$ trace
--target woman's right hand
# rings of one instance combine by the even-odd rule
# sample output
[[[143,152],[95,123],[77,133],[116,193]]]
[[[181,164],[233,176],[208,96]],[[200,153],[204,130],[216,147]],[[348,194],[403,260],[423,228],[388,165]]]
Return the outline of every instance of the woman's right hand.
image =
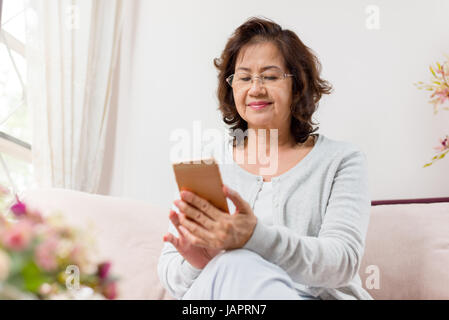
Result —
[[[170,209],[169,218],[173,224],[178,232],[180,238],[176,238],[172,233],[167,233],[163,238],[163,242],[170,242],[185,259],[194,267],[198,269],[203,269],[207,264],[211,260],[219,253],[221,252],[221,250],[213,249],[208,249],[196,246],[190,243],[188,239],[184,235],[183,231],[183,227],[180,225],[179,218],[176,212]]]

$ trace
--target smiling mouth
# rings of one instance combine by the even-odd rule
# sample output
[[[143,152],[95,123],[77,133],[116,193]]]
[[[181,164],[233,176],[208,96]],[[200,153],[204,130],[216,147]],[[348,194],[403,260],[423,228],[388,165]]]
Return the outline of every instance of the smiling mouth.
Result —
[[[253,108],[251,109],[258,110],[263,109],[272,104],[273,103],[263,103],[265,104],[249,105],[247,106],[251,108]]]

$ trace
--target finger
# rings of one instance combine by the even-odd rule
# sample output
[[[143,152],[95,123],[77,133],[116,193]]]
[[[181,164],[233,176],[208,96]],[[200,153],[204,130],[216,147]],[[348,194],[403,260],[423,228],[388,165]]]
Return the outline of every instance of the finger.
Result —
[[[176,202],[175,200],[175,204],[180,210],[180,211],[187,215],[189,218],[202,225],[205,229],[212,230],[214,226],[215,222],[215,221],[201,211],[183,201],[177,200]]]
[[[245,213],[246,213],[250,212],[250,208],[248,203],[244,200],[241,197],[238,192],[237,192],[225,185],[223,187],[223,191],[225,194],[225,196],[231,200],[235,206],[238,212]]]
[[[179,239],[175,237],[175,236],[170,233],[164,235],[163,240],[165,242],[169,242],[177,249],[178,249],[179,243]]]
[[[182,212],[180,216],[180,224],[181,222],[180,228],[183,227],[188,230],[190,234],[201,240],[202,240],[206,243],[204,244],[211,243],[214,239],[215,238],[214,234],[209,231],[205,229],[200,225],[188,219],[184,213]]]
[[[170,220],[180,235],[181,235],[179,228],[179,224],[180,225],[178,214],[175,211],[171,210],[170,209],[169,218]]]
[[[174,210],[170,210],[169,217],[169,218],[174,225],[175,227],[179,226],[179,220],[178,215]]]
[[[188,191],[182,191],[181,194],[181,198],[186,202],[192,205],[209,216],[212,220],[218,220],[221,214],[221,211],[214,206],[208,201],[193,193]]]
[[[180,225],[180,229],[183,235],[192,245],[200,247],[204,247],[207,248],[208,246],[206,241],[197,237],[194,235],[186,228],[182,225]]]

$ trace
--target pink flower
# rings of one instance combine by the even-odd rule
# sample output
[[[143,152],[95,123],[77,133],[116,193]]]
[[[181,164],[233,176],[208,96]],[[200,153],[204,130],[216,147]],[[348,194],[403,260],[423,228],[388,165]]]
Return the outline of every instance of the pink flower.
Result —
[[[103,288],[102,292],[106,299],[113,300],[117,298],[117,293],[118,295],[117,289],[116,282],[108,282]]]
[[[0,212],[0,233],[5,226],[6,228],[7,222],[6,218],[2,215],[2,212]]]
[[[58,265],[57,266],[56,250],[58,246],[58,241],[55,237],[51,237],[40,244],[36,247],[35,254],[36,264],[42,269],[49,272],[56,270]]]
[[[106,262],[101,264],[100,264],[98,268],[98,275],[101,280],[103,280],[107,278],[108,277],[111,265],[111,263],[110,262]]]
[[[435,95],[438,96],[439,102],[441,104],[442,104],[447,100],[449,100],[449,88],[445,88],[445,89],[436,90]]]
[[[445,99],[449,98],[449,88],[439,88],[435,90],[430,97],[432,98],[436,96],[439,98],[441,103],[444,102]]]
[[[441,152],[449,148],[449,136],[447,136],[443,139],[438,139],[440,140],[440,144],[436,147],[434,147],[435,150],[439,152]]]
[[[40,224],[44,222],[44,220],[41,213],[39,211],[35,210],[31,210],[27,209],[27,216],[33,223],[34,224]]]
[[[92,267],[89,262],[88,255],[88,248],[86,248],[83,244],[79,243],[73,243],[73,245],[69,254],[69,258],[72,262],[72,264],[74,264],[78,266],[82,272],[93,273],[95,273],[96,269],[95,270],[95,265]]]
[[[9,249],[16,251],[21,251],[25,249],[29,244],[31,240],[33,231],[32,226],[28,221],[19,221],[18,223],[12,224],[8,229],[7,227],[2,237],[2,241],[4,246]]]
[[[3,197],[9,195],[10,193],[9,189],[8,189],[5,187],[1,185],[0,186],[0,197]]]
[[[11,211],[15,214],[16,217],[20,217],[26,214],[26,206],[24,203],[17,199],[17,202],[11,207]]]

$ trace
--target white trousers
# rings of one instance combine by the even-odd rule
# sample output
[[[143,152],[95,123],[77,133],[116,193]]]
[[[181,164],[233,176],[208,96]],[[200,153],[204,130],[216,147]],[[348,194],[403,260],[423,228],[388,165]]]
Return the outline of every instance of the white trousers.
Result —
[[[300,294],[294,287],[293,281],[283,269],[276,265],[267,261],[257,254],[249,250],[243,249],[226,251],[213,258],[205,267],[189,289],[182,298],[184,300],[315,300],[320,298]]]

